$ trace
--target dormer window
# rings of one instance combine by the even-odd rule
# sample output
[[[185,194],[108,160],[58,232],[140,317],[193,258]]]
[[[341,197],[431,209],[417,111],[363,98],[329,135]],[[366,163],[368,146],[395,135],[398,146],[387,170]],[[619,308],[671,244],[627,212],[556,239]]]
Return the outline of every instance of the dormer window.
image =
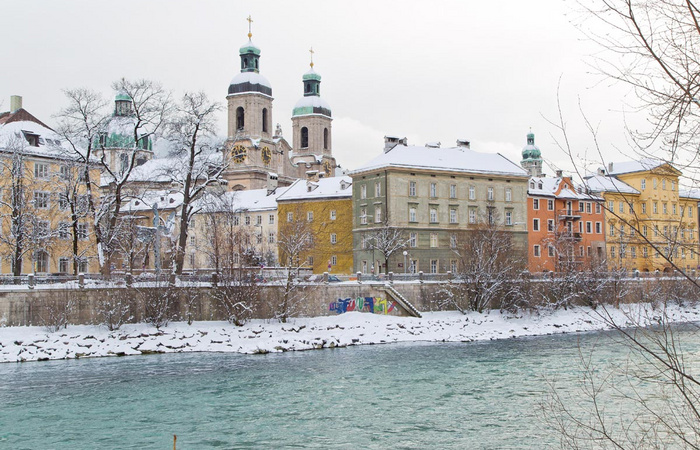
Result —
[[[543,189],[543,184],[544,183],[540,182],[538,184],[538,189],[541,190]]]
[[[27,131],[22,130],[22,132],[25,138],[30,146],[38,147],[40,142],[40,138],[37,134]]]

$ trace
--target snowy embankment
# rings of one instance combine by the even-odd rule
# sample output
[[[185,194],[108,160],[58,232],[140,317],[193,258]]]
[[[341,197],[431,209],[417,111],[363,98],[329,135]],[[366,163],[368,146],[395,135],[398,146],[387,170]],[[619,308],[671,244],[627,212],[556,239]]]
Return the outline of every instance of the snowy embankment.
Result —
[[[287,324],[258,320],[252,321],[242,327],[236,327],[226,322],[173,323],[160,330],[145,324],[129,324],[116,331],[111,332],[100,326],[72,326],[54,333],[48,333],[43,327],[12,327],[0,328],[0,362],[10,362],[89,357],[134,355],[153,353],[188,352],[218,352],[261,353],[331,348],[358,345],[413,341],[453,342],[512,338],[516,337],[603,330],[610,327],[590,308],[574,308],[566,311],[512,316],[493,311],[488,314],[448,312],[423,313],[423,318],[389,316],[354,312],[328,317],[291,319]],[[609,312],[618,324],[633,325],[627,315],[631,309],[639,322],[654,323],[662,313],[643,305],[632,305],[620,310],[610,308]],[[700,305],[681,307],[668,306],[666,311],[669,321],[678,323],[700,321]]]

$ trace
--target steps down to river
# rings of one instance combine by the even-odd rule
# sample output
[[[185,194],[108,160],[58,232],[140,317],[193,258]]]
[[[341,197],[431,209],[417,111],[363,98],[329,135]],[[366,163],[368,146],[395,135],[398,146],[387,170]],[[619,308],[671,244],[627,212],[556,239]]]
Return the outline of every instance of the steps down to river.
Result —
[[[392,286],[389,284],[384,285],[384,290],[387,294],[391,298],[404,308],[411,316],[421,318],[422,317],[419,311],[404,297]]]

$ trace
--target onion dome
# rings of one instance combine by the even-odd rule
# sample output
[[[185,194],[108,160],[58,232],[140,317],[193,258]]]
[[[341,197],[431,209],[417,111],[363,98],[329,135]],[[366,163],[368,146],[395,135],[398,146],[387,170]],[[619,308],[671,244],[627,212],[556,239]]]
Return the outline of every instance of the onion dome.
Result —
[[[133,102],[130,96],[124,92],[119,92],[115,97],[115,105],[113,115],[98,136],[99,146],[106,148],[118,148],[129,149],[134,147],[134,129],[136,120],[133,113]],[[137,148],[150,151],[152,150],[152,141],[149,135],[144,135],[138,139]]]
[[[261,93],[272,97],[272,89],[270,83],[266,78],[259,74],[259,61],[261,53],[260,49],[252,41],[252,33],[250,30],[250,23],[252,23],[252,19],[248,17],[249,25],[248,42],[244,45],[240,47],[239,52],[241,63],[241,73],[235,76],[230,83],[228,90],[229,95],[233,94],[253,92]]]
[[[535,134],[531,132],[527,134],[527,145],[523,148],[522,153],[523,161],[528,160],[541,159],[541,152],[539,148],[535,144]]]

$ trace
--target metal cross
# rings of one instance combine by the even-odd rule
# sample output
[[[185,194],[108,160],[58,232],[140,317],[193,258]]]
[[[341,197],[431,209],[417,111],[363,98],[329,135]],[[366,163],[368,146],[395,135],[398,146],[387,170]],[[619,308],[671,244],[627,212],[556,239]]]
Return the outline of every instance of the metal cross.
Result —
[[[249,15],[247,19],[246,19],[249,23],[249,30],[248,37],[251,38],[252,36],[251,26],[253,21],[253,20],[250,15]]]
[[[310,63],[311,68],[313,68],[314,65],[313,60],[313,56],[314,52],[312,46],[309,51],[310,53],[311,62]]]

